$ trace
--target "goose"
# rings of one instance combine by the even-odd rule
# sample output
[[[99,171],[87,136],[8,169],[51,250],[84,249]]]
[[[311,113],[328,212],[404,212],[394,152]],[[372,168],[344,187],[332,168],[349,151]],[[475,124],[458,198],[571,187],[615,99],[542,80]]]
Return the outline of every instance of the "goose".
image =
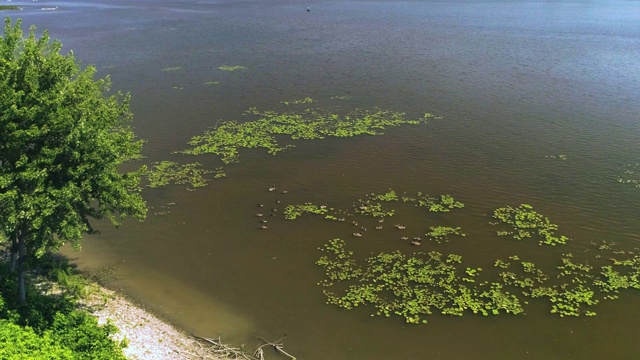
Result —
[[[268,187],[268,191],[272,192],[276,190],[276,186],[274,185],[272,185],[269,189]]]
[[[362,235],[363,234],[359,232],[355,232],[354,231],[353,236],[357,237],[361,237]]]

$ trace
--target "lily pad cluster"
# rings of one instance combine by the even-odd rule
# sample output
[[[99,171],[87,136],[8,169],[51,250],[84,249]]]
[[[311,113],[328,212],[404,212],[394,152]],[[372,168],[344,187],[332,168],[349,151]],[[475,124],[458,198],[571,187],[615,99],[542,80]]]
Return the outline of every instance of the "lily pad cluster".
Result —
[[[496,209],[493,214],[493,218],[500,221],[496,224],[503,224],[508,226],[509,230],[501,230],[497,232],[499,236],[511,236],[515,239],[519,240],[536,236],[540,238],[540,244],[553,245],[564,244],[570,239],[563,235],[556,236],[555,232],[558,228],[558,225],[551,223],[549,219],[535,211],[531,205],[527,204],[522,204],[516,208],[509,206]]]
[[[225,177],[225,175],[220,168],[213,171],[202,168],[201,164],[197,162],[185,164],[180,164],[176,162],[168,161],[161,161],[152,164],[151,169],[147,170],[145,174],[148,180],[148,186],[153,188],[173,184],[186,184],[193,188],[206,186],[207,179],[205,179],[204,175],[213,173],[215,178]]]

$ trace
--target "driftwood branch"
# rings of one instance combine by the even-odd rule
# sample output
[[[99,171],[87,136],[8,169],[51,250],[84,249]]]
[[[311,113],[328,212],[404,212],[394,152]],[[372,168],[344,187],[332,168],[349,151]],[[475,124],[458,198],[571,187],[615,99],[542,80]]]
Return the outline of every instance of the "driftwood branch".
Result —
[[[278,352],[288,357],[292,360],[296,360],[296,357],[290,354],[283,350],[283,344],[279,341],[282,341],[286,336],[272,342],[268,341],[265,339],[261,337],[256,337],[264,343],[260,345],[256,351],[257,352],[258,350],[262,350],[262,347],[267,346],[271,346]]]
[[[231,359],[240,360],[265,360],[264,348],[270,346],[278,353],[287,357],[291,360],[296,360],[296,357],[285,351],[282,343],[283,337],[274,341],[269,341],[261,337],[255,337],[262,342],[251,355],[246,353],[244,349],[224,344],[219,337],[216,339],[192,335],[195,344],[187,350],[174,348],[171,349],[178,354],[180,358],[192,360],[199,359],[217,359],[221,356]]]
[[[215,339],[197,336],[192,336],[196,339],[209,345],[207,350],[211,355],[211,353],[219,356],[222,355],[231,358],[241,360],[262,360],[259,358],[257,358],[246,353],[243,349],[230,346],[222,343],[221,338]]]

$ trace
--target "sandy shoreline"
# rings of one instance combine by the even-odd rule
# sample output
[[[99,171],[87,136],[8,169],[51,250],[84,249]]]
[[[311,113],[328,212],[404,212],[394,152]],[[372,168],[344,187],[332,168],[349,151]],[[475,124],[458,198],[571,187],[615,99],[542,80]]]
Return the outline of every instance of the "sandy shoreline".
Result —
[[[100,287],[98,291],[90,295],[80,303],[97,319],[99,323],[103,324],[109,321],[120,330],[113,336],[116,341],[126,340],[128,346],[122,350],[126,357],[133,360],[150,360],[189,359],[194,358],[203,359],[226,360],[231,358],[215,354],[212,348],[205,345],[166,322],[162,320],[113,291],[105,288]]]

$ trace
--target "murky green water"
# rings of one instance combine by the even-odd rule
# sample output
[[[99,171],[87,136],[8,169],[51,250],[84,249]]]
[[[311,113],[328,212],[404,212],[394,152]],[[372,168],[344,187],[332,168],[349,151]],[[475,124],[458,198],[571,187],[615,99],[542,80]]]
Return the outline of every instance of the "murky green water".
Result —
[[[348,109],[378,106],[404,112],[411,118],[431,111],[445,118],[423,126],[391,129],[384,136],[299,142],[296,148],[275,157],[256,150],[241,152],[241,163],[226,167],[228,176],[192,193],[179,186],[144,191],[149,204],[154,207],[145,223],[127,222],[118,230],[104,226],[102,235],[85,239],[82,253],[68,253],[86,270],[116,264],[119,278],[113,285],[187,330],[205,336],[219,336],[235,344],[254,345],[253,334],[275,339],[287,334],[284,348],[302,359],[381,359],[412,358],[463,359],[628,359],[638,357],[637,320],[640,315],[640,294],[625,292],[618,301],[601,303],[594,318],[560,319],[548,313],[548,304],[532,302],[526,316],[462,317],[432,316],[426,326],[409,326],[400,319],[370,318],[368,309],[346,311],[327,305],[318,283],[323,270],[314,265],[320,244],[342,236],[361,254],[392,250],[413,251],[389,227],[359,239],[351,238],[352,224],[330,223],[308,217],[292,223],[275,217],[265,232],[257,229],[256,204],[319,202],[345,208],[370,191],[448,193],[467,204],[464,210],[439,219],[405,208],[393,220],[421,232],[441,220],[464,229],[470,236],[448,244],[423,245],[421,249],[460,253],[468,263],[490,269],[494,259],[514,254],[526,255],[541,265],[553,265],[563,252],[584,253],[590,242],[606,239],[633,249],[640,244],[640,190],[615,182],[624,164],[639,162],[640,75],[636,53],[640,43],[640,3],[632,1],[571,2],[505,1],[309,1],[184,1],[47,2],[28,3],[18,16],[59,38],[86,64],[97,64],[100,75],[111,74],[115,88],[132,92],[137,135],[148,140],[145,150],[148,160],[197,160],[210,167],[220,166],[215,157],[185,157],[171,153],[185,148],[188,140],[220,119],[238,119],[248,107],[278,108],[280,101],[311,97],[321,106],[337,106]],[[531,203],[574,241],[559,250],[497,238],[487,215],[499,206]],[[221,65],[246,65],[247,71],[223,72],[214,69]],[[290,191],[285,195],[267,192],[271,183]],[[166,203],[174,203],[168,216],[154,216]],[[58,4],[57,11],[42,12],[38,8]],[[349,100],[330,100],[338,95],[350,95]],[[565,154],[566,161],[546,157]],[[219,81],[217,86],[204,86],[205,81]],[[169,67],[182,67],[176,71],[161,71]]]

